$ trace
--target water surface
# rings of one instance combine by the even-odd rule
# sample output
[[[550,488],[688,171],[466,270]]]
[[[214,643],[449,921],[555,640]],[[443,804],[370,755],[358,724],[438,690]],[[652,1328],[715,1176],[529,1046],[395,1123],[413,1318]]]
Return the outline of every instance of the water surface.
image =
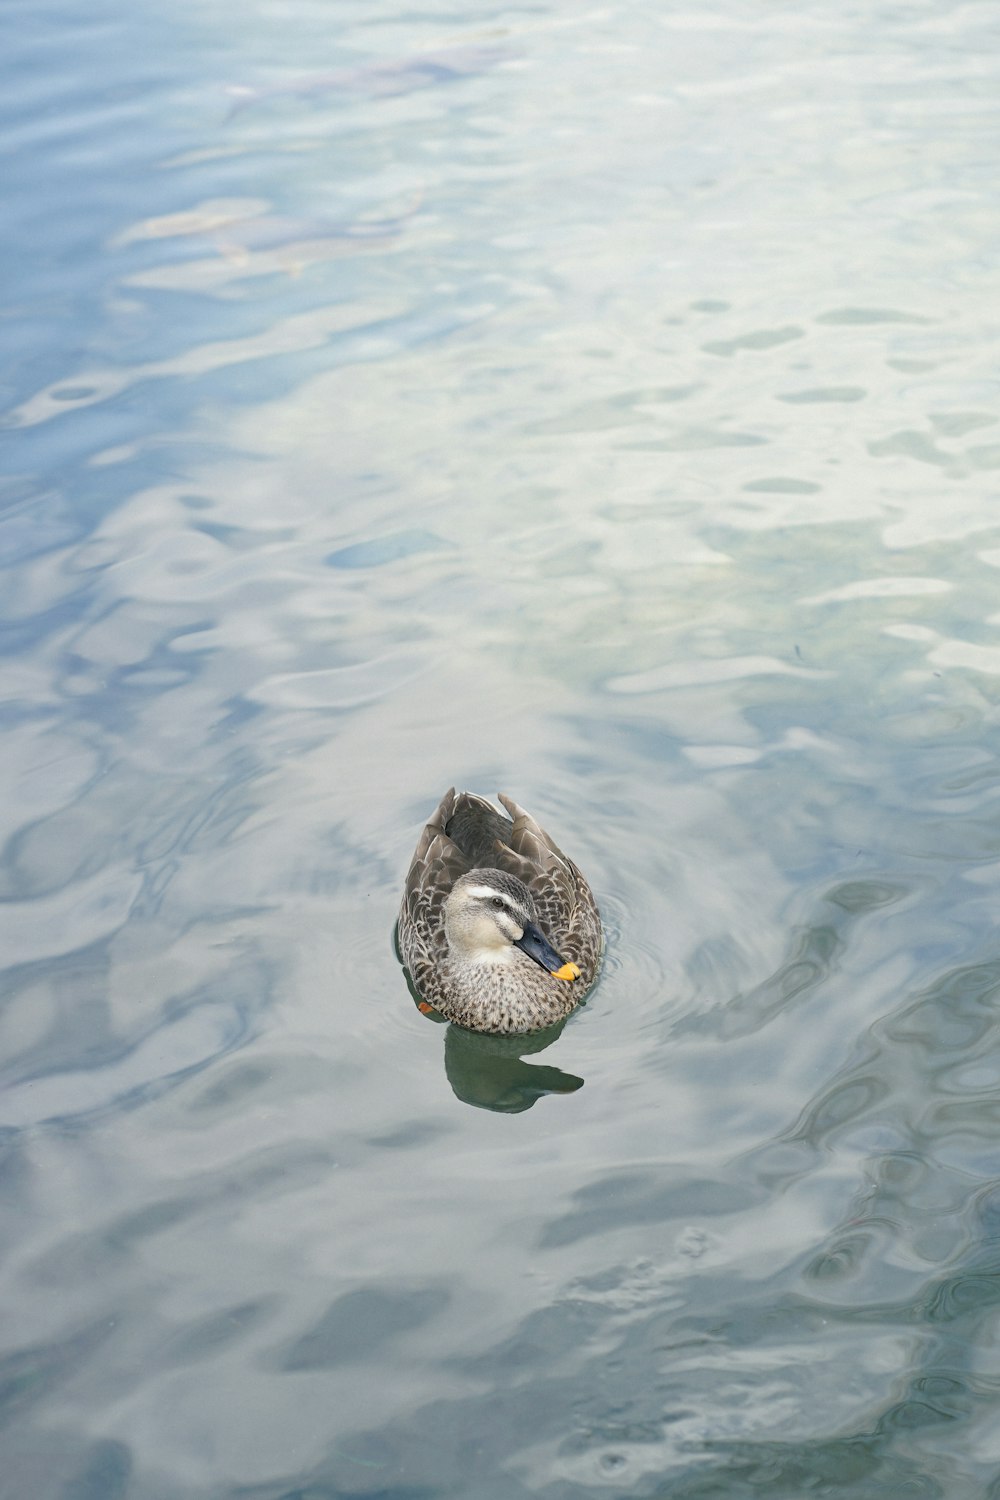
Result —
[[[0,480],[4,690],[0,1232],[4,1238],[0,1494],[44,1500],[624,1497],[984,1500],[999,1493],[1000,1119],[998,429],[995,12],[984,4],[682,8],[321,5],[42,6],[11,4],[3,60],[5,259]],[[560,1033],[517,1048],[428,1023],[415,1010],[390,944],[402,877],[422,822],[451,783],[515,795],[586,870],[604,911],[610,948],[600,987]]]

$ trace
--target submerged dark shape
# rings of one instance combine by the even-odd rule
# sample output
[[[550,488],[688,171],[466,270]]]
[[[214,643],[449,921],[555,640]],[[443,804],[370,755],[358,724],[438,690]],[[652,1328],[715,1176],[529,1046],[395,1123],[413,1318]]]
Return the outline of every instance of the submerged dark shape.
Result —
[[[595,898],[580,870],[522,808],[501,794],[508,818],[479,796],[449,790],[424,831],[410,864],[398,925],[399,950],[416,991],[426,1005],[467,1029],[498,1034],[525,1034],[550,1026],[573,1011],[596,977],[604,944]]]
[[[409,55],[380,62],[295,77],[286,82],[257,88],[243,85],[231,85],[225,89],[233,101],[229,118],[251,106],[273,99],[309,99],[337,93],[372,98],[397,96],[444,84],[486,72],[519,55],[515,49],[501,44],[469,44]]]

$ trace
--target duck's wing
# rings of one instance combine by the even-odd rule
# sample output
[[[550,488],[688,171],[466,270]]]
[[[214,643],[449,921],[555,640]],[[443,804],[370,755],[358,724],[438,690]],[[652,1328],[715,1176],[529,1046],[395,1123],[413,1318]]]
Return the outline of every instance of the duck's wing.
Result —
[[[399,944],[402,957],[417,990],[423,997],[433,1001],[434,980],[447,953],[443,909],[445,901],[456,880],[471,867],[467,857],[445,830],[455,810],[456,795],[453,787],[444,796],[437,810],[425,827],[416,848],[407,874],[399,919]]]
[[[541,927],[562,956],[579,967],[584,980],[589,983],[596,974],[603,945],[603,935],[596,901],[583,874],[528,813],[510,798],[500,794],[500,800],[511,816],[512,826],[497,856],[501,867],[522,880],[534,898]]]

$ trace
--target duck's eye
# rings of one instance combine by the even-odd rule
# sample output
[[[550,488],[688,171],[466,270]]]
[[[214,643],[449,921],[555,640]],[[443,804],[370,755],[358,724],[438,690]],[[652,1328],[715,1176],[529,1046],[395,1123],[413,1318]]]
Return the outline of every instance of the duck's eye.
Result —
[[[491,899],[491,906],[496,910],[503,910],[505,907],[505,903],[503,899],[498,896],[496,896]]]

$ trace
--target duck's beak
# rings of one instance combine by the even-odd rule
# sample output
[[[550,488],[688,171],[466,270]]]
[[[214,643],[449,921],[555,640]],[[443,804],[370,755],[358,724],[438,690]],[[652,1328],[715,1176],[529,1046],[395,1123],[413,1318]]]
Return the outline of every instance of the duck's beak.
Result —
[[[579,977],[580,971],[576,965],[563,959],[553,948],[536,925],[528,922],[524,927],[521,938],[514,943],[531,958],[555,977],[570,982]]]

